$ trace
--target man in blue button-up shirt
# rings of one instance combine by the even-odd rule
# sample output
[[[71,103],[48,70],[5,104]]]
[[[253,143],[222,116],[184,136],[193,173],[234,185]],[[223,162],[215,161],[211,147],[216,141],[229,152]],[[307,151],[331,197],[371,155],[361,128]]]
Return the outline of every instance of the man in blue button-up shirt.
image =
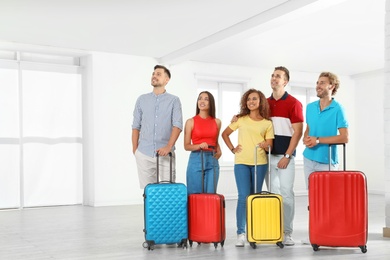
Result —
[[[159,153],[159,173],[161,182],[170,180],[169,167],[169,158],[167,155],[172,151],[172,181],[175,181],[175,143],[179,136],[183,127],[181,102],[179,98],[171,94],[167,93],[165,87],[169,81],[171,76],[170,72],[166,67],[159,65],[155,65],[151,80],[151,84],[153,87],[153,92],[142,95],[137,99],[133,114],[132,135],[133,152],[136,159],[138,171],[140,187],[142,190],[148,183],[154,183],[157,181],[156,176],[157,165],[155,155]]]

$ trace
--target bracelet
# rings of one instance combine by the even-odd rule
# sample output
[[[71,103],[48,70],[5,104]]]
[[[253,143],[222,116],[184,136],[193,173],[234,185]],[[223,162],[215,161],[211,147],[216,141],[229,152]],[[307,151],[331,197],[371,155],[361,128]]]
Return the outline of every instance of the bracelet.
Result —
[[[233,147],[231,150],[231,151],[234,155],[236,153],[232,150],[236,149]]]

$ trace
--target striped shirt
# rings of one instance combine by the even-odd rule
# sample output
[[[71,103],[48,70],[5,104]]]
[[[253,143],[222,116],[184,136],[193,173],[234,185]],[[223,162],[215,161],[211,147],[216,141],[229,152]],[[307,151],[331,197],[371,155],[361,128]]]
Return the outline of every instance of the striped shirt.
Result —
[[[132,129],[136,129],[140,131],[138,146],[138,150],[142,153],[151,157],[154,157],[157,150],[167,145],[170,138],[173,126],[183,130],[182,108],[180,100],[178,97],[166,92],[162,94],[157,95],[152,92],[151,93],[143,94],[137,99],[133,114],[133,120]],[[175,146],[171,149],[174,150]]]
[[[291,138],[294,132],[292,124],[296,123],[300,123],[304,121],[303,114],[303,110],[302,105],[297,99],[285,92],[285,93],[279,100],[275,100],[272,95],[268,98],[268,102],[270,106],[271,114],[271,119],[273,123],[275,135],[274,143],[273,145],[272,154],[281,155],[285,154],[289,146]],[[294,151],[293,154],[295,156],[296,151]]]

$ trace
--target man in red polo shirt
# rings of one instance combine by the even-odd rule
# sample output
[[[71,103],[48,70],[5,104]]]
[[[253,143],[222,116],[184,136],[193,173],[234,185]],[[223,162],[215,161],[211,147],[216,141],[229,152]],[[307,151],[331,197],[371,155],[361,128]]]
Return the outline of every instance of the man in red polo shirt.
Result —
[[[303,123],[304,119],[303,114],[302,104],[285,90],[285,86],[289,83],[289,72],[287,68],[280,66],[275,68],[271,78],[271,84],[272,92],[271,96],[267,99],[269,103],[271,112],[271,119],[273,123],[275,135],[271,156],[270,167],[271,171],[269,175],[271,179],[271,192],[282,195],[283,199],[284,215],[284,239],[283,243],[287,246],[291,246],[295,244],[291,236],[293,231],[293,223],[295,212],[295,196],[293,188],[295,176],[295,163],[294,159],[296,151],[295,151],[302,135]]]

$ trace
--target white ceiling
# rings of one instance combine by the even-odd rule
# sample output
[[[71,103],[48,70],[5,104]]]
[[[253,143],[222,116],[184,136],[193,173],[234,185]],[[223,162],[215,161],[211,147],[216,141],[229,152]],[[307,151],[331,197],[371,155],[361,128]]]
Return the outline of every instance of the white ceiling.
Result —
[[[0,0],[0,41],[93,51],[98,51],[154,57],[164,64],[174,64],[188,60],[265,68],[269,69],[279,65],[283,65],[294,71],[317,72],[328,70],[341,75],[352,75],[382,69],[384,65],[384,31],[385,0],[197,0],[12,0]]]

